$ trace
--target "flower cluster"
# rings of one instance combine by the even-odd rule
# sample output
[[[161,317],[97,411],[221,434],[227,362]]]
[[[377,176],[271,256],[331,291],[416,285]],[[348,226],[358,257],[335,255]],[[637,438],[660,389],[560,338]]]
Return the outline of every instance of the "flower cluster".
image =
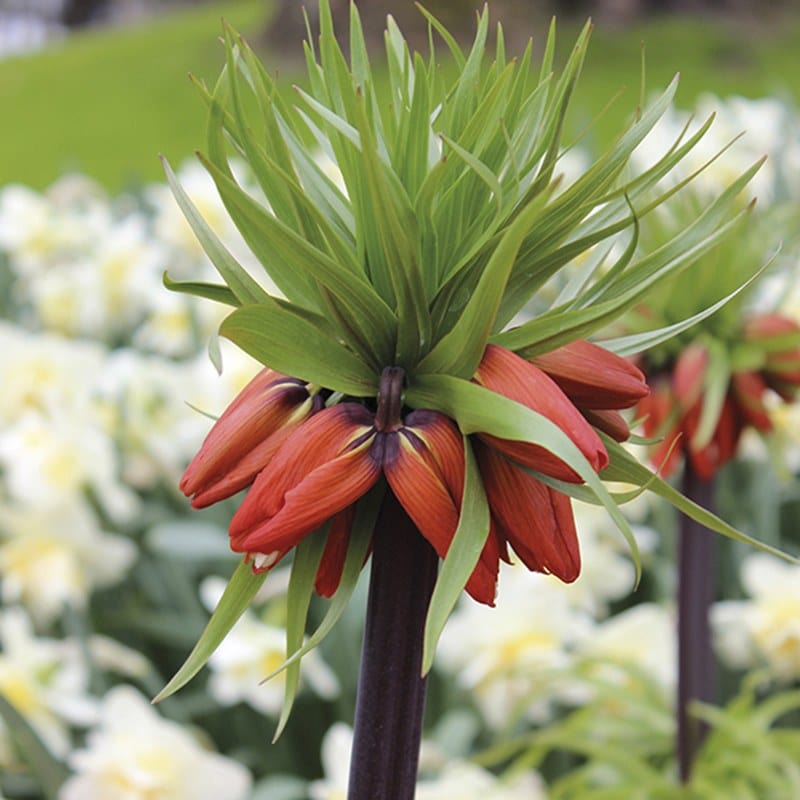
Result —
[[[679,354],[670,373],[664,372],[651,377],[652,394],[638,403],[637,410],[644,419],[645,435],[662,440],[653,450],[651,457],[665,474],[671,474],[679,462],[681,454],[685,454],[697,474],[707,480],[735,456],[742,433],[749,426],[762,433],[773,431],[771,409],[773,396],[790,403],[800,387],[800,324],[776,312],[746,319],[741,330],[740,348],[752,362],[737,368],[735,355],[727,377],[728,384],[716,413],[714,424],[708,424],[708,394],[721,368],[715,360],[719,350],[699,339],[690,344]]]
[[[247,554],[257,571],[271,568],[306,535],[333,519],[316,581],[317,592],[330,597],[338,587],[356,502],[383,476],[414,523],[442,558],[446,556],[458,524],[465,481],[464,442],[455,424],[445,414],[424,409],[402,412],[402,370],[389,368],[384,374],[375,411],[362,402],[341,402],[325,407],[326,392],[268,369],[259,373],[220,417],[185,473],[180,486],[197,508],[221,500],[253,484],[230,523],[231,548]],[[582,480],[570,466],[541,446],[478,433],[474,447],[491,514],[491,533],[466,587],[475,600],[493,605],[500,558],[508,561],[508,546],[530,570],[553,574],[569,583],[579,577],[580,555],[569,497],[539,481],[532,472],[567,482]],[[637,367],[589,342],[580,340],[528,361],[501,347],[489,344],[473,378],[474,382],[544,415],[566,434],[598,473],[608,464],[608,454],[592,423],[621,442],[630,432],[618,409],[632,406],[649,392]]]

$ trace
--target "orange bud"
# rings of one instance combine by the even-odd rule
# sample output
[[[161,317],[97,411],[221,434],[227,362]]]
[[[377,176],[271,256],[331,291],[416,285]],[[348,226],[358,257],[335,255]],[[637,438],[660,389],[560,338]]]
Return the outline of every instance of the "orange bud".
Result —
[[[703,383],[709,356],[707,348],[702,343],[694,342],[684,349],[677,360],[673,371],[672,386],[675,397],[684,412],[688,411],[699,399],[703,390]]]
[[[255,477],[271,459],[289,433],[314,411],[314,401],[309,395],[306,384],[299,380],[288,377],[269,369],[263,369],[238,395],[213,426],[199,450],[187,468],[179,484],[181,491],[188,496],[193,496],[192,507],[201,508],[231,496],[252,483]]]
[[[617,409],[630,407],[650,392],[643,373],[629,361],[597,345],[585,340],[577,340],[555,350],[532,358],[531,362],[549,375],[577,407],[588,409]]]
[[[764,397],[768,387],[763,377],[757,372],[734,372],[731,381],[731,390],[736,402],[738,410],[746,422],[763,432],[770,432],[773,426],[764,401]]]
[[[683,420],[684,438],[692,466],[697,474],[706,481],[712,479],[718,470],[734,457],[743,426],[737,415],[732,398],[728,394],[723,404],[717,425],[710,442],[700,449],[692,449],[691,443],[699,425],[701,413],[701,401],[697,402]]]
[[[770,350],[766,354],[766,366],[764,372],[767,383],[787,400],[793,399],[794,391],[800,384],[800,345],[777,351]],[[765,343],[771,338],[800,333],[800,326],[793,320],[782,315],[774,313],[751,318],[745,325],[744,333],[747,340],[756,343]]]

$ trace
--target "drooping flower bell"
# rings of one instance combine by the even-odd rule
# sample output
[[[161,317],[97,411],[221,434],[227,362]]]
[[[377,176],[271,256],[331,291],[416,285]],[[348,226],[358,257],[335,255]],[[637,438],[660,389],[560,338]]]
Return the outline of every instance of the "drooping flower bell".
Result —
[[[266,368],[258,373],[240,393],[215,424],[181,479],[179,486],[184,494],[191,497],[193,508],[203,508],[235,494],[252,483],[255,477],[271,459],[287,436],[323,404],[319,393],[312,396],[306,383]]]

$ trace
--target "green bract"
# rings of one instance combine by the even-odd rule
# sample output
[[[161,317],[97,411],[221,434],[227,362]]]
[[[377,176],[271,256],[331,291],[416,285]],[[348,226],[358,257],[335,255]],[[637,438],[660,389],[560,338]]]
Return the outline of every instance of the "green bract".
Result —
[[[563,185],[559,172],[565,116],[586,55],[591,28],[585,25],[560,75],[554,72],[555,27],[551,25],[540,67],[533,69],[531,45],[518,59],[507,58],[500,26],[492,53],[487,50],[489,12],[479,15],[474,45],[466,55],[430,14],[430,55],[412,54],[391,17],[385,35],[388,82],[374,80],[356,8],[350,10],[349,64],[335,38],[328,1],[321,0],[319,41],[305,44],[309,86],[288,104],[249,47],[226,27],[226,65],[213,89],[199,86],[209,111],[207,152],[199,157],[215,182],[230,215],[266,273],[250,276],[213,234],[167,167],[167,176],[178,202],[225,284],[170,283],[171,287],[235,306],[219,332],[270,368],[353,398],[374,398],[383,368],[399,366],[406,372],[405,405],[444,411],[465,435],[466,481],[459,525],[441,571],[428,615],[424,669],[430,668],[439,631],[476,563],[489,529],[489,512],[467,435],[475,431],[542,445],[575,469],[587,485],[558,485],[561,491],[605,504],[636,552],[632,535],[602,477],[653,489],[726,536],[748,538],[682,498],[617,446],[608,448],[611,464],[599,477],[564,432],[548,419],[470,381],[489,342],[530,357],[587,336],[620,316],[663,280],[687,268],[726,235],[749,208],[737,197],[760,165],[755,164],[652,252],[640,248],[639,222],[683,185],[660,190],[660,181],[704,135],[712,120],[690,136],[683,135],[643,174],[629,176],[629,157],[672,104],[676,80],[648,107],[636,113],[615,144],[570,185]],[[313,534],[295,554],[288,636],[291,668],[335,623],[354,588],[380,501],[371,492],[360,501],[345,573],[320,629],[303,645],[305,614],[321,549]],[[224,630],[232,626],[259,579],[240,569],[194,654],[162,695],[175,691],[202,666]],[[542,303],[540,289],[571,264],[576,267],[550,308]],[[250,193],[236,181],[229,158],[247,162],[259,192]],[[433,43],[440,35],[457,70],[442,70]],[[283,294],[273,298],[262,287],[266,276]],[[287,708],[292,703],[296,677],[287,681]],[[523,310],[527,321],[513,324]]]

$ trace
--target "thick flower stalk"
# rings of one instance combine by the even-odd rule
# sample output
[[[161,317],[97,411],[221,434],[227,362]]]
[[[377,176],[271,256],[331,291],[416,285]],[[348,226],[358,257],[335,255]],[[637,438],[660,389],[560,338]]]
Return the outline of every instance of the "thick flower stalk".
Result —
[[[289,104],[245,43],[226,29],[226,68],[214,89],[198,86],[209,108],[207,153],[200,156],[236,226],[280,294],[271,294],[231,256],[194,208],[167,165],[167,176],[177,200],[224,282],[220,284],[168,284],[232,306],[219,330],[268,369],[220,417],[180,485],[198,507],[248,489],[230,524],[231,547],[244,556],[200,642],[162,696],[184,684],[197,671],[274,565],[293,552],[287,631],[287,692],[282,727],[294,697],[299,659],[325,635],[343,609],[371,552],[372,578],[353,760],[351,798],[411,797],[415,761],[394,787],[386,747],[413,754],[422,720],[419,675],[428,672],[443,624],[464,588],[478,603],[494,604],[499,562],[515,556],[529,568],[572,582],[580,572],[580,552],[569,497],[592,499],[606,507],[635,551],[635,540],[602,478],[668,489],[619,445],[630,434],[624,412],[649,394],[643,373],[592,337],[672,274],[687,269],[748,212],[737,198],[759,165],[749,168],[655,256],[638,248],[638,222],[673,191],[654,197],[660,181],[698,142],[708,126],[678,141],[644,173],[627,179],[625,167],[634,150],[670,106],[676,83],[632,121],[613,147],[566,187],[557,172],[565,117],[587,48],[590,26],[583,29],[561,76],[553,76],[554,28],[549,33],[541,70],[531,71],[531,47],[517,60],[507,60],[501,29],[492,58],[487,61],[488,12],[481,13],[471,53],[464,55],[438,21],[423,12],[448,45],[457,78],[445,78],[438,54],[413,55],[390,17],[385,34],[389,89],[376,90],[357,11],[351,6],[349,64],[337,43],[327,2],[322,0],[319,41],[306,43],[307,83]],[[626,243],[617,260],[571,282],[551,308],[532,302],[543,286],[600,242],[621,235]],[[332,599],[321,625],[304,644],[305,616],[313,590]],[[259,192],[251,194],[238,184],[228,161],[232,154],[248,163]],[[407,691],[415,697],[412,727],[396,713]],[[716,519],[717,530],[747,539]],[[393,719],[378,738],[372,726]],[[539,309],[520,324],[520,312]]]

